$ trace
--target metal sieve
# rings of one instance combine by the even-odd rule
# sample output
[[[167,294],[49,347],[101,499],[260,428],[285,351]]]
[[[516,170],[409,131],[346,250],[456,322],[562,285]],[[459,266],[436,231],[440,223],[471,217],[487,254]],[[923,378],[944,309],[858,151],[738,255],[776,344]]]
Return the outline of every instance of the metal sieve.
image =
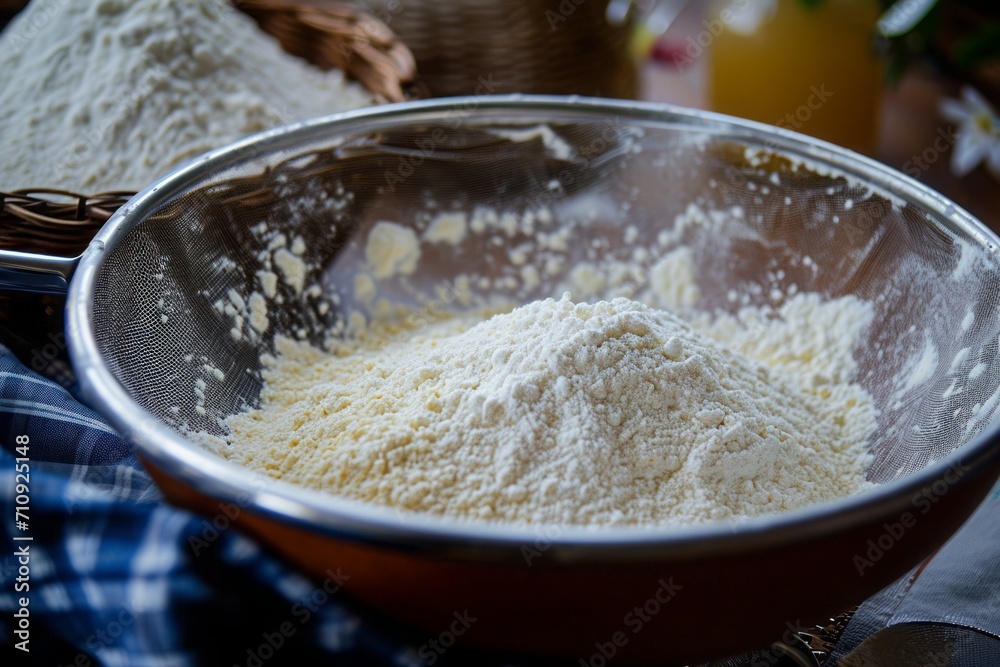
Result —
[[[587,656],[620,630],[629,633],[620,654],[636,659],[705,660],[768,644],[791,622],[819,621],[854,605],[916,565],[960,526],[1000,475],[1000,447],[994,413],[1000,398],[1000,268],[995,235],[941,195],[872,160],[804,136],[728,117],[665,106],[586,99],[521,96],[443,99],[351,112],[265,133],[208,155],[143,191],[110,220],[78,262],[69,290],[67,339],[83,392],[131,442],[171,500],[213,516],[238,505],[237,524],[316,577],[337,566],[351,575],[347,590],[387,614],[438,634],[458,609],[482,618],[463,638],[472,644]],[[425,250],[413,275],[380,282],[381,297],[444,309],[470,307],[520,271],[508,251],[529,237],[524,219],[538,232],[572,226],[562,262],[533,282],[512,281],[505,296],[522,301],[550,295],[580,261],[596,256],[611,260],[655,247],[662,234],[694,252],[702,309],[732,311],[744,305],[777,305],[795,291],[858,296],[873,303],[877,316],[857,353],[858,377],[881,411],[869,479],[879,485],[873,492],[784,514],[680,529],[587,529],[573,526],[525,527],[453,521],[359,504],[261,477],[199,448],[184,436],[188,429],[222,434],[219,418],[259,403],[261,353],[271,351],[277,333],[320,343],[356,303],[352,280],[365,260],[363,239],[376,222],[389,220],[421,232],[441,210],[475,215],[484,209],[511,214],[519,225]],[[281,233],[289,245],[298,237],[307,271],[302,289],[284,280],[269,305],[270,327],[258,335],[220,306],[232,290],[242,296],[259,289],[258,273]],[[76,261],[0,252],[8,271],[68,279]],[[633,635],[622,615],[649,600],[658,600],[647,630]],[[732,629],[706,643],[704,629],[721,625]],[[706,213],[701,224],[681,224],[694,210]],[[663,581],[678,586],[663,603]],[[639,285],[649,277],[640,271],[628,279]]]

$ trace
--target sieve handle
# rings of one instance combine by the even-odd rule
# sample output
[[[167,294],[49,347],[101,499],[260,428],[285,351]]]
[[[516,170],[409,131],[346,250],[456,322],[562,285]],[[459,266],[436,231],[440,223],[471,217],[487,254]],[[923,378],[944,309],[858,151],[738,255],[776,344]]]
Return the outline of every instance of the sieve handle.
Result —
[[[81,256],[70,258],[7,250],[0,250],[0,289],[49,294],[66,294],[69,282]]]

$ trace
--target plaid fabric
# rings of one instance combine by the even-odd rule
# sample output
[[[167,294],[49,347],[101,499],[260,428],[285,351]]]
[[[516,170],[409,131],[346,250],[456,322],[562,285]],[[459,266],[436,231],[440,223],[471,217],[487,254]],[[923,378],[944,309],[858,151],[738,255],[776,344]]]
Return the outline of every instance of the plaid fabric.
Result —
[[[0,664],[93,665],[144,667],[186,667],[190,665],[246,666],[315,664],[377,666],[466,665],[508,667],[579,665],[579,661],[506,656],[453,648],[441,656],[420,651],[428,639],[358,606],[341,593],[317,594],[321,589],[235,531],[223,530],[207,545],[196,541],[206,533],[207,520],[166,504],[128,446],[97,414],[77,402],[68,390],[25,369],[6,349],[0,346],[0,503],[5,552],[0,564],[0,637],[14,658]],[[916,596],[908,614],[896,616],[900,623],[935,620],[935,610],[996,631],[1000,624],[1000,502],[987,503],[975,519],[995,528],[973,531],[973,542],[963,542],[964,531],[942,551],[953,555],[923,575],[935,607],[920,606]],[[845,635],[842,655],[892,623],[879,600],[894,593],[892,587],[860,610]],[[27,531],[16,527],[14,507],[17,435],[29,437],[30,497]],[[939,664],[972,665],[1000,664],[1000,642],[977,630],[976,641],[951,644],[966,647],[971,659]],[[29,595],[30,654],[16,650],[19,597]],[[18,593],[19,562],[16,550],[27,545],[30,555],[30,591]],[[855,664],[893,665],[866,641],[861,648],[882,657]],[[979,606],[967,614],[954,616],[974,591]],[[974,581],[993,582],[984,587],[972,585]],[[906,589],[912,597],[919,592],[916,586]]]
[[[0,504],[5,550],[0,566],[0,636],[16,661],[1,664],[96,665],[146,667],[183,667],[192,665],[330,664],[334,665],[420,665],[417,651],[425,639],[358,608],[341,595],[317,595],[318,585],[294,572],[236,531],[224,530],[206,546],[195,541],[205,535],[207,520],[166,504],[128,446],[98,415],[77,402],[67,390],[30,372],[0,346]],[[29,437],[30,489],[28,531],[18,530],[14,522],[16,436]],[[30,654],[17,651],[14,612],[22,595],[29,595]],[[15,550],[27,544],[30,555],[29,592],[15,592],[19,565]],[[494,658],[479,656],[476,664],[494,664]],[[32,541],[13,541],[27,535]]]

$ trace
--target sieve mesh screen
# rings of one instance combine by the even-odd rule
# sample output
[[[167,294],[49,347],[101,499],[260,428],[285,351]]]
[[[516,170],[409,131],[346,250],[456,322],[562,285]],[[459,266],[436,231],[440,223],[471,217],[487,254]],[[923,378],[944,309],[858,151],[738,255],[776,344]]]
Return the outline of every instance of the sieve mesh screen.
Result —
[[[702,309],[732,311],[740,305],[778,305],[790,293],[854,294],[874,303],[877,318],[856,354],[860,378],[881,411],[870,480],[880,483],[917,470],[971,439],[991,421],[1000,396],[998,266],[992,250],[964,229],[893,192],[826,163],[724,128],[571,113],[541,123],[536,112],[517,114],[509,110],[380,121],[360,131],[260,150],[178,193],[137,224],[111,250],[95,281],[94,324],[101,352],[116,377],[141,406],[174,428],[223,433],[219,419],[259,402],[261,353],[272,351],[275,334],[308,339],[318,345],[355,308],[353,278],[364,262],[363,236],[380,220],[422,230],[436,210],[510,212],[519,223],[507,233],[467,235],[459,244],[428,247],[412,277],[379,284],[381,297],[459,309],[489,298],[499,277],[521,274],[508,251],[537,233],[569,227],[564,261],[534,284],[519,282],[503,296],[523,301],[549,295],[578,262],[597,253],[606,258],[632,256],[634,248],[652,248],[662,232],[694,252]],[[269,327],[261,333],[235,317],[231,290],[243,300],[262,289],[260,270],[282,275],[274,260],[282,235],[286,250],[296,244],[306,271],[301,292],[290,280],[278,280],[276,295],[267,299]],[[713,224],[682,225],[691,205],[709,214]],[[621,229],[635,226],[634,238],[624,245]],[[476,287],[484,276],[492,281],[489,290]],[[732,300],[734,286],[740,287],[743,302]]]

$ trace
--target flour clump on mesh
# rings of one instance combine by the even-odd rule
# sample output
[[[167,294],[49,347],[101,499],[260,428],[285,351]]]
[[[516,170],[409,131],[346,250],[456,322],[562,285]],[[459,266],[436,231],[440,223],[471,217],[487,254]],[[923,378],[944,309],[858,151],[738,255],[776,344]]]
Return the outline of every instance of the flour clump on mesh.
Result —
[[[36,0],[0,34],[0,114],[4,121],[0,128],[0,181],[7,190],[24,187],[53,187],[92,192],[116,189],[141,189],[168,171],[205,152],[271,127],[372,104],[372,96],[357,84],[347,82],[340,71],[324,72],[282,51],[277,41],[257,28],[252,19],[222,0]]]
[[[821,361],[824,381],[816,386],[806,358],[768,358],[768,345],[754,346],[752,356],[706,336],[672,314],[624,298],[579,304],[569,296],[537,301],[483,321],[482,316],[456,316],[419,327],[377,325],[329,353],[289,339],[278,339],[276,356],[267,358],[261,409],[229,417],[227,457],[286,481],[381,505],[460,518],[536,524],[591,525],[676,525],[751,516],[792,509],[858,492],[867,486],[863,476],[871,460],[865,445],[876,427],[872,398],[850,378],[852,345],[837,347]],[[850,297],[838,306],[862,328],[871,318],[870,306]],[[809,323],[776,321],[776,341],[797,339],[789,330]],[[715,333],[743,341],[737,324],[730,323]],[[766,321],[754,335],[768,337]]]

